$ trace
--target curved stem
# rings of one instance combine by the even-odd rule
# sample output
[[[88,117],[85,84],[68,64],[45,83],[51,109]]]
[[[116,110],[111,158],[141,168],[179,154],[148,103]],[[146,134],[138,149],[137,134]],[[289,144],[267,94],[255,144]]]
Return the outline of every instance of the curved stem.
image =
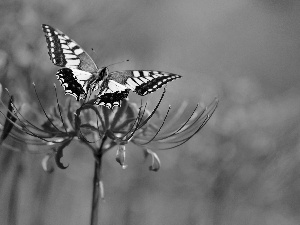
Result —
[[[91,214],[91,218],[90,225],[98,225],[99,204],[100,193],[104,190],[101,190],[102,186],[101,185],[101,168],[102,164],[103,148],[104,143],[108,137],[105,135],[102,140],[101,144],[98,150],[97,154],[94,154],[95,158],[95,166],[94,171],[93,186],[92,205]]]

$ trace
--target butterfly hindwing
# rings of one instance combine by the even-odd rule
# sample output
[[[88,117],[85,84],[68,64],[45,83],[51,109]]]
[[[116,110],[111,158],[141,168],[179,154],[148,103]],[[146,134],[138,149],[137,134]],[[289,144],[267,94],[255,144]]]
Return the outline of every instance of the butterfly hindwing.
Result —
[[[127,97],[129,93],[129,89],[125,86],[113,80],[110,80],[106,79],[102,84],[102,89],[100,89],[97,99],[95,103],[95,104],[99,105],[103,105],[109,108],[113,108],[115,106],[120,106],[120,101]]]
[[[109,74],[107,79],[115,80],[117,82],[124,85],[124,86],[142,96],[146,95],[155,91],[172,80],[180,78],[181,76],[176,74],[165,72],[160,71],[136,70],[126,70],[124,71],[118,71],[112,72]]]
[[[72,68],[82,70],[89,72],[97,72],[98,69],[96,65],[89,55],[73,40],[59,30],[52,27],[48,25],[43,24],[42,27],[45,34],[48,49],[48,53],[52,62],[56,65],[62,67]]]
[[[114,108],[112,107],[118,106],[119,108],[121,100],[126,99],[129,93],[129,91],[130,90],[126,89],[123,91],[118,91],[110,93],[111,92],[106,92],[100,96],[99,95],[97,99],[94,104],[101,105],[105,106],[109,108]]]
[[[56,74],[57,78],[60,82],[64,89],[66,94],[69,94],[75,97],[78,102],[80,99],[84,99],[86,95],[86,92],[80,82],[74,74],[76,72],[73,70],[68,68],[64,68],[59,70],[58,71]]]

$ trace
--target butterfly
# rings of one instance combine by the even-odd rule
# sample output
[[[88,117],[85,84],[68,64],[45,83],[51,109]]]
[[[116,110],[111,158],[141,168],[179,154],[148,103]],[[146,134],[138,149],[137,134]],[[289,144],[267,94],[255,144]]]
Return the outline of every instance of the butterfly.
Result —
[[[78,102],[81,99],[86,99],[89,93],[96,91],[98,91],[94,104],[101,105],[111,108],[115,106],[120,106],[121,100],[127,97],[130,90],[142,96],[146,95],[155,91],[171,81],[179,78],[182,76],[175,74],[166,72],[150,70],[129,70],[109,72],[107,67],[98,68],[93,60],[86,51],[81,48],[76,42],[63,33],[63,32],[48,25],[42,23],[42,29],[45,34],[49,56],[54,65],[64,68],[58,70],[56,74],[57,78],[60,82],[64,89],[65,93],[74,96]]]

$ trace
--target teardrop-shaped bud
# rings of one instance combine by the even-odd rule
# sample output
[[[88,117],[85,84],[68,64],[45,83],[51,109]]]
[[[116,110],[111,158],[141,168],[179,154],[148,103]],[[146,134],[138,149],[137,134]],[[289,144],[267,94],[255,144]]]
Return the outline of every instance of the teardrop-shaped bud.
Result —
[[[49,165],[49,161],[52,157],[52,156],[51,154],[47,154],[42,160],[42,162],[41,162],[43,170],[48,173],[52,173],[54,170],[53,166],[51,165]]]
[[[151,166],[149,166],[149,170],[156,172],[160,169],[160,164],[161,166],[160,160],[157,154],[151,150],[149,149],[147,149],[146,152],[151,156],[152,160]]]
[[[126,169],[127,167],[127,165],[125,163],[125,158],[126,154],[125,149],[125,145],[119,145],[119,147],[116,154],[116,160],[122,167],[122,169]]]

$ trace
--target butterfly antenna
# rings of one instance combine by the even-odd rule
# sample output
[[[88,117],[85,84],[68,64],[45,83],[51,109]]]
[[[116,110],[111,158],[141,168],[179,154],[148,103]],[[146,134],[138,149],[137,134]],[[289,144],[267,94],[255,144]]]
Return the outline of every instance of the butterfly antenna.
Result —
[[[91,48],[91,50],[94,56],[95,55],[96,57],[97,53],[94,48]]]
[[[105,67],[107,67],[117,64],[125,62],[128,62],[130,60],[128,59],[126,60],[125,60],[111,64],[107,66]]]
[[[91,51],[95,54],[96,54],[96,50],[95,52],[94,48],[91,48]]]

